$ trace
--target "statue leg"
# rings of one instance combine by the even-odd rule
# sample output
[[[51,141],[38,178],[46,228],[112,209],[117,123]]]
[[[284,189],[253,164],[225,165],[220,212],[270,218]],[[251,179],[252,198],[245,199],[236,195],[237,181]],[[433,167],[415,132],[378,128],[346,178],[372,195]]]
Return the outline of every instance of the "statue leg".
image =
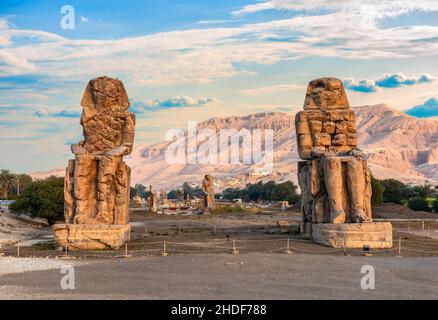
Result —
[[[345,223],[346,215],[343,206],[343,185],[342,166],[342,162],[340,158],[336,157],[324,157],[323,160],[324,176],[325,184],[327,191],[330,207],[330,223],[340,224]]]
[[[369,220],[366,214],[364,209],[365,189],[365,177],[363,169],[363,161],[353,156],[346,164],[347,186],[349,191],[351,211],[351,218],[352,222],[361,223]]]
[[[97,221],[101,223],[114,224],[115,193],[115,179],[116,169],[117,165],[115,157],[103,157],[99,162],[98,176],[97,191]]]
[[[74,197],[76,201],[76,209],[74,221],[75,224],[79,223],[80,224],[86,223],[92,216],[94,212],[94,200],[92,194],[92,187],[94,183],[94,179],[96,172],[95,162],[93,157],[88,155],[77,155],[75,159],[74,170],[74,180],[73,184],[74,188]]]

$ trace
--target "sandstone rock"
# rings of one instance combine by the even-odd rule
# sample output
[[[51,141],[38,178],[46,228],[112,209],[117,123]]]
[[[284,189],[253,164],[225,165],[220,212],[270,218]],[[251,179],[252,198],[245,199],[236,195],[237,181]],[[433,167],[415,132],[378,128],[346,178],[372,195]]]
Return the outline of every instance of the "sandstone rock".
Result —
[[[212,176],[210,175],[205,175],[202,185],[202,189],[204,193],[204,207],[207,208],[214,208],[215,204],[214,193],[214,181]]]
[[[312,224],[311,231],[311,238],[316,242],[328,246],[338,248],[344,248],[342,247],[361,249],[365,246],[369,246],[372,249],[383,249],[392,248],[393,244],[392,237],[392,227],[391,223],[377,223],[369,223],[353,224],[349,223],[343,224],[330,224],[326,223],[320,224]]]
[[[70,160],[66,169],[64,193],[65,203],[65,225],[54,227],[55,237],[62,240],[60,233],[73,229],[75,233],[67,232],[68,243],[72,248],[83,249],[88,249],[95,246],[93,242],[100,241],[104,242],[111,238],[105,246],[113,248],[127,240],[125,231],[128,226],[129,216],[130,168],[123,162],[123,156],[131,153],[134,141],[135,117],[133,113],[128,111],[129,103],[125,89],[121,81],[104,77],[100,77],[90,81],[85,91],[82,101],[83,110],[80,123],[83,127],[84,140],[71,146],[72,151],[75,155],[75,160]],[[115,239],[110,235],[113,231]],[[65,246],[62,241],[59,246]]]
[[[386,234],[390,225],[372,224],[371,201],[371,178],[366,161],[362,159],[363,153],[357,149],[357,137],[355,115],[350,109],[347,97],[341,80],[330,78],[322,78],[310,82],[305,99],[304,108],[296,117],[296,127],[310,127],[310,133],[302,134],[296,130],[299,155],[304,160],[298,164],[298,179],[302,192],[302,212],[303,222],[301,226],[302,232],[319,242],[331,246],[339,246],[338,240],[346,241],[348,247],[356,247],[365,242],[376,241],[370,247],[385,248],[392,245],[392,234]],[[311,146],[308,135],[313,137]]]

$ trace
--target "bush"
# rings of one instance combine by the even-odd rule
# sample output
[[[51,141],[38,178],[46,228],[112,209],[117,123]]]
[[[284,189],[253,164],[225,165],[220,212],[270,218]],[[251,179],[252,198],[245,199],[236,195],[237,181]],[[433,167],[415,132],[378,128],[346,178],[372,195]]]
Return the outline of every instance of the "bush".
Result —
[[[436,213],[438,213],[438,199],[435,199],[434,203],[433,201],[433,211]]]
[[[381,180],[382,185],[384,188],[383,198],[383,202],[390,202],[398,204],[402,204],[406,187],[406,185],[398,180],[392,179]]]
[[[47,220],[50,225],[55,224],[58,220],[62,220],[64,213],[64,195],[63,191],[64,187],[64,178],[61,178],[52,176],[46,179],[34,181],[18,196],[16,201],[10,206],[11,212],[19,214],[30,214],[31,217],[48,219]]]
[[[408,203],[408,207],[413,210],[416,211],[424,211],[429,212],[430,210],[427,200],[423,198],[418,197],[414,197],[414,198],[409,199]]]
[[[371,198],[372,204],[373,206],[380,205],[383,201],[384,193],[385,189],[383,185],[380,180],[377,179],[373,176],[371,176],[372,194],[372,200]]]

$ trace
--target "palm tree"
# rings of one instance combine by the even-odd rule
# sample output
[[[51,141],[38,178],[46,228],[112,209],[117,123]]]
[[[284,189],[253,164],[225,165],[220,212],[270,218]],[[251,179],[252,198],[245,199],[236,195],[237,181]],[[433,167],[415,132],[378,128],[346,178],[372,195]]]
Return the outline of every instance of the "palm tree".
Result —
[[[14,178],[14,175],[8,170],[1,170],[0,173],[0,194],[5,201],[8,197],[9,191],[11,186],[12,186]]]

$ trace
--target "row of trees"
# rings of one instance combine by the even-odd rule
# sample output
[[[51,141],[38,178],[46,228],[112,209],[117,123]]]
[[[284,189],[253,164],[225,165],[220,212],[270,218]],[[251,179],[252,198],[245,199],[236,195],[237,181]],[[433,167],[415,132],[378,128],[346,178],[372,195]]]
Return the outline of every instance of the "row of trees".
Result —
[[[287,201],[291,204],[294,204],[298,202],[300,197],[297,191],[297,187],[292,181],[288,181],[278,184],[276,182],[272,181],[265,183],[261,181],[255,184],[249,184],[243,189],[231,188],[225,189],[221,195],[222,195],[224,199],[231,200],[239,198],[245,201],[275,200],[278,201]]]
[[[26,174],[15,174],[8,170],[0,170],[0,199],[5,200],[12,200],[16,199],[18,195],[26,189],[32,182],[32,177]]]
[[[379,180],[373,177],[372,180],[373,197],[372,199],[373,205],[378,205],[382,203],[394,203],[404,205],[406,205],[413,210],[420,211],[431,211],[438,212],[438,205],[437,192],[438,186],[434,188],[430,185],[421,185],[413,186],[407,185],[398,180],[392,179]]]

